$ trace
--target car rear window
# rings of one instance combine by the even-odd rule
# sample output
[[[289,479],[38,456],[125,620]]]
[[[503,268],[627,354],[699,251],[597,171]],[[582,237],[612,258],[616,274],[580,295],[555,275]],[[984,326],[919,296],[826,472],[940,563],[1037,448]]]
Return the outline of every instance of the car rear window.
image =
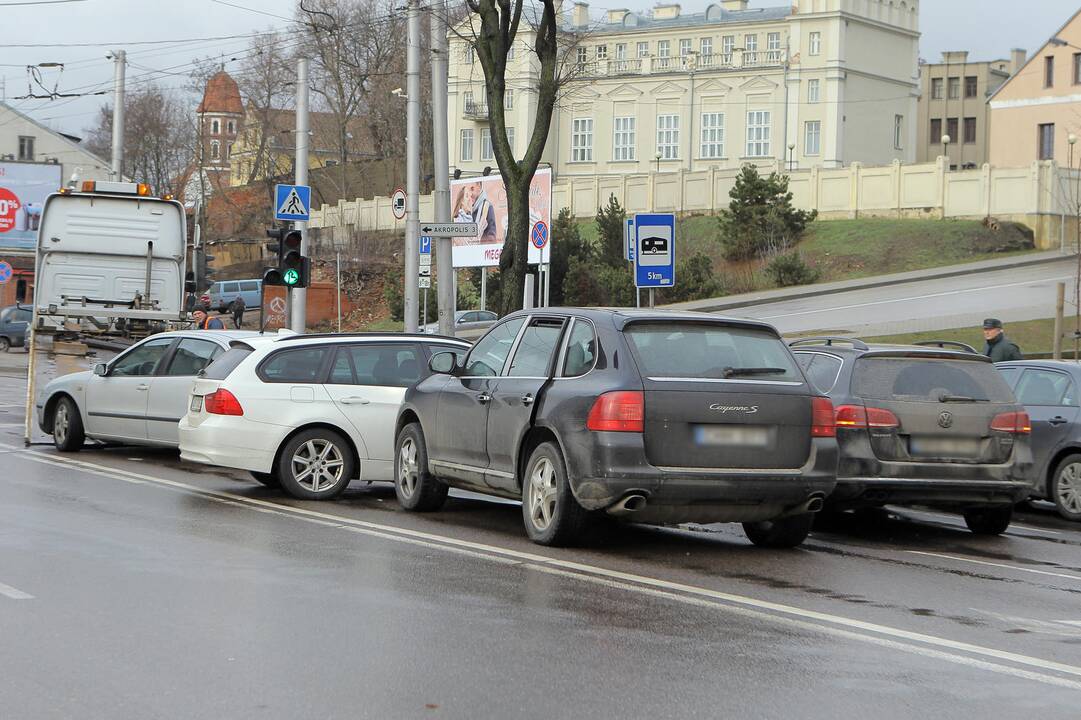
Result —
[[[252,348],[246,345],[235,345],[208,365],[201,375],[203,378],[215,380],[225,380],[244,359],[253,352]]]
[[[676,322],[634,322],[623,331],[634,348],[641,375],[656,378],[705,378],[768,381],[803,381],[803,377],[782,339],[766,330],[710,323]]]
[[[929,357],[925,358],[907,357],[863,357],[856,361],[853,375],[852,390],[854,394],[863,398],[902,401],[926,401],[941,402],[944,397],[970,398],[977,401],[1014,402],[1012,391],[992,364],[980,361]]]

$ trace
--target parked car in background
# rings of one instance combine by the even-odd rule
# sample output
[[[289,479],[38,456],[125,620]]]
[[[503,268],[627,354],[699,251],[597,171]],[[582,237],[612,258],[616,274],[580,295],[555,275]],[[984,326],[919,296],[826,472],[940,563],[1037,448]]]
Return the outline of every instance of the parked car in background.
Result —
[[[527,535],[539,544],[556,545],[576,543],[597,513],[642,523],[742,522],[747,536],[757,545],[782,548],[800,544],[809,532],[813,514],[833,487],[837,454],[831,402],[811,387],[775,329],[767,324],[694,313],[624,310],[548,308],[512,314],[490,329],[459,363],[453,354],[435,355],[430,364],[436,374],[408,390],[396,426],[396,494],[404,509],[427,512],[441,507],[451,486],[520,500]]]
[[[330,499],[342,493],[353,479],[384,481],[393,480],[394,423],[406,388],[429,375],[429,358],[436,352],[464,353],[469,344],[456,339],[417,334],[360,334],[352,335],[300,335],[263,342],[238,341],[194,382],[179,429],[182,459],[244,470],[266,486],[280,487],[294,497],[315,500]]]
[[[246,309],[258,309],[261,304],[262,279],[248,279],[246,280],[232,280],[215,282],[208,291],[210,308],[216,309],[221,313],[227,312],[230,305],[238,295],[243,299]]]
[[[850,338],[802,338],[789,344],[811,382],[833,399],[840,455],[837,488],[826,504],[827,511],[874,507],[890,504],[922,504],[961,511],[970,530],[979,534],[998,534],[1005,531],[1011,522],[1014,504],[1032,493],[1029,417],[989,359],[966,345],[951,343],[906,346],[872,345]]]
[[[0,309],[0,352],[5,352],[12,347],[23,347],[26,342],[26,338],[33,314],[32,307],[14,305]]]
[[[57,449],[67,452],[79,450],[87,439],[145,445],[174,447],[178,444],[177,425],[184,413],[195,376],[229,348],[230,342],[259,334],[249,331],[179,331],[153,335],[134,345],[107,363],[98,363],[92,370],[64,375],[49,382],[36,401],[39,428],[52,435]]]
[[[488,328],[498,320],[498,316],[495,312],[484,310],[460,310],[455,312],[455,321],[454,326],[455,332],[484,330]],[[431,334],[438,333],[438,323],[430,323],[423,326],[423,332]]]
[[[1034,497],[1053,502],[1062,518],[1081,522],[1081,409],[1081,367],[1076,363],[1046,360],[1032,360],[1001,363],[996,366],[1030,416],[1032,428],[1031,440],[1034,462],[1031,469],[1030,478],[1034,486]]]

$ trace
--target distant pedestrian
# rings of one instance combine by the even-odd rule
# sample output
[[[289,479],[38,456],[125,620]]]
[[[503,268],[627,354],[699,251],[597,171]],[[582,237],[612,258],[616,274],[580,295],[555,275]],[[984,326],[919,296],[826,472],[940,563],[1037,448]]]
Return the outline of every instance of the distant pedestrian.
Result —
[[[983,334],[986,342],[984,352],[994,363],[1019,360],[1024,360],[1023,356],[1018,346],[1006,337],[1001,320],[994,318],[986,318],[983,323]]]
[[[224,323],[218,318],[211,317],[204,309],[199,308],[194,311],[193,316],[197,329],[204,330],[225,330]]]
[[[242,296],[237,295],[230,306],[232,314],[234,325],[236,329],[241,329],[243,322],[244,314],[246,307]]]

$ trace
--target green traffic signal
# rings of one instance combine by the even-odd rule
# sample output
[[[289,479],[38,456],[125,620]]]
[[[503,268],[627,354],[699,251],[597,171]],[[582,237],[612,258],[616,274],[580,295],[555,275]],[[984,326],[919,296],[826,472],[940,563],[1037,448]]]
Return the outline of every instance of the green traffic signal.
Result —
[[[285,271],[282,275],[282,279],[285,285],[290,286],[296,286],[300,280],[300,274],[296,269],[290,268]]]

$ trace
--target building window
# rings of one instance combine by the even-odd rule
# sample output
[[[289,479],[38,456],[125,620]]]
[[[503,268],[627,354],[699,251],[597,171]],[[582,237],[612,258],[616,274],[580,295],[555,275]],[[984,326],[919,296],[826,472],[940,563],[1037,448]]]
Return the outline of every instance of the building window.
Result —
[[[635,160],[636,134],[635,117],[631,116],[614,118],[613,161],[628,161]]]
[[[1054,56],[1046,56],[1044,59],[1044,87],[1049,88],[1053,86],[1054,78]]]
[[[735,44],[735,36],[731,35],[722,36],[722,43],[721,47],[722,61],[726,63],[730,62]]]
[[[706,57],[712,55],[712,38],[706,37],[708,38],[701,38],[700,43],[700,55]]]
[[[615,47],[615,60],[620,61],[626,60],[626,51],[627,45],[624,43],[618,43]]]
[[[744,43],[745,57],[745,62],[755,63],[757,59],[757,35],[753,34],[746,34]]]
[[[607,45],[598,45],[596,48],[595,56],[597,60],[606,60],[608,55],[607,50]]]
[[[1048,124],[1039,124],[1038,129],[1039,160],[1049,160],[1054,158],[1054,134],[1055,126],[1052,122]]]
[[[35,156],[34,145],[35,137],[31,136],[19,136],[18,141],[18,161],[33,161]]]
[[[725,154],[724,144],[725,134],[724,114],[719,112],[708,112],[702,114],[701,131],[701,159],[716,159],[723,158]]]
[[[780,61],[781,41],[781,34],[778,32],[772,32],[767,34],[767,60],[772,63],[778,62]]]
[[[812,56],[818,56],[821,52],[821,32],[811,32],[809,35],[809,43],[808,54]]]
[[[515,48],[513,44],[508,48],[506,58],[509,62],[515,59]]]
[[[217,119],[211,119],[211,134],[216,135],[220,134],[220,121]]]
[[[955,143],[959,141],[959,137],[958,133],[959,127],[959,122],[958,118],[948,118],[946,122],[946,132],[950,137],[951,142]]]
[[[474,96],[472,91],[464,91],[462,95],[465,114],[474,112],[475,108]]]
[[[575,118],[572,122],[572,162],[591,162],[593,158],[593,118]]]
[[[807,102],[810,104],[818,103],[820,100],[820,81],[817,79],[811,79],[808,81],[807,96]]]
[[[466,45],[465,52],[465,62],[470,65],[474,64],[475,60],[475,50],[471,43]]]
[[[805,125],[804,154],[810,156],[816,156],[820,154],[821,121],[807,121]]]
[[[212,160],[219,160],[221,156],[221,152],[220,145],[219,141],[215,140],[210,142],[210,154]]]
[[[938,118],[930,120],[930,131],[929,144],[937,144],[940,142],[942,134],[942,120]]]
[[[679,44],[679,51],[680,57],[685,57],[690,55],[691,51],[692,43],[691,39],[680,39]]]
[[[977,128],[977,119],[974,117],[968,117],[963,119],[963,142],[966,144],[972,144],[976,142]]]
[[[1073,84],[1081,84],[1081,53],[1075,53],[1073,56],[1073,63],[1072,67],[1073,71]]]
[[[661,58],[668,58],[670,55],[670,40],[660,40],[657,44],[657,56]]]
[[[657,115],[657,150],[660,154],[662,159],[666,160],[677,159],[679,155],[679,114]]]
[[[230,158],[232,154],[233,143],[229,141],[226,145],[226,159]]]
[[[899,150],[903,148],[903,115],[894,115],[894,148]]]
[[[950,77],[948,80],[948,99],[960,99],[960,78],[956,77]]]
[[[942,78],[933,78],[931,81],[931,95],[932,99],[940,100],[944,98],[943,91],[944,82]]]
[[[480,132],[480,161],[490,161],[493,157],[493,151],[491,137],[491,132],[489,128],[482,128]]]
[[[964,97],[967,98],[973,98],[977,97],[978,91],[978,78],[975,76],[965,76]]]
[[[334,159],[327,159],[324,164],[324,167],[333,167],[338,165],[338,160]]]
[[[578,67],[582,67],[586,64],[588,51],[586,47],[577,47],[576,50],[576,59]]]
[[[509,110],[513,109],[513,90],[506,90],[504,98],[504,109]]]
[[[648,57],[649,53],[649,45],[648,40],[644,42],[637,42],[637,58],[643,58]]]
[[[771,113],[767,111],[749,111],[747,115],[747,139],[746,156],[751,157],[768,157],[771,153]]]
[[[460,149],[460,157],[461,161],[472,161],[473,157],[474,134],[474,130],[470,128],[461,130]]]
[[[234,134],[236,130],[235,122],[232,120],[227,121],[227,132],[230,134]]]

